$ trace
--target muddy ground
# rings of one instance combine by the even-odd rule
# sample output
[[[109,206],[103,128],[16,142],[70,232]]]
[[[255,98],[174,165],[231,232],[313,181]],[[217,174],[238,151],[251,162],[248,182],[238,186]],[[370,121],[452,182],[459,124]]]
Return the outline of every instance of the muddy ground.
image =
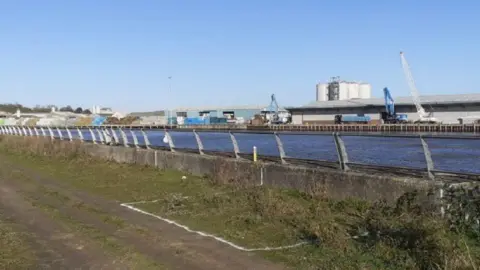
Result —
[[[110,200],[75,189],[70,185],[62,183],[61,179],[50,179],[31,168],[16,164],[0,154],[0,221],[8,221],[13,230],[24,234],[23,250],[32,254],[29,269],[210,269],[283,269],[284,266],[267,261],[254,254],[238,250],[209,238],[205,238],[147,216],[132,211],[120,206],[120,202]],[[0,256],[0,260],[9,260]]]

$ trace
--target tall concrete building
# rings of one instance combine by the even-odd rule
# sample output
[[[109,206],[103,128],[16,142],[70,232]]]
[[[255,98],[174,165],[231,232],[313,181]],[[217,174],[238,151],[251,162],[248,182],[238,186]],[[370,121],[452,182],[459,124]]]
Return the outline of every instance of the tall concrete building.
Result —
[[[371,85],[367,83],[349,82],[345,81],[341,81],[337,78],[333,78],[331,82],[327,83],[320,83],[316,85],[316,101],[342,100],[359,99],[366,99],[371,98]]]

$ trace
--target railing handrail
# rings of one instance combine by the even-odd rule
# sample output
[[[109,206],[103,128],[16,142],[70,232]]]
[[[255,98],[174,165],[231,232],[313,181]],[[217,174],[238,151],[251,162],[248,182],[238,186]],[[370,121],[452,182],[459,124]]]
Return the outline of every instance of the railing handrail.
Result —
[[[67,126],[59,127],[47,127],[47,133],[43,127],[33,127],[6,125],[0,127],[0,134],[13,135],[45,137],[49,137],[53,140],[58,139],[72,141],[77,138],[74,138],[70,129],[76,130],[78,138],[83,141],[90,141],[95,144],[123,145],[127,147],[167,149],[173,152],[177,150],[186,150],[181,148],[176,148],[171,134],[172,130],[163,130],[168,141],[166,143],[169,147],[158,147],[150,143],[147,132],[141,130],[142,135],[137,135],[133,128],[129,129],[132,140],[131,144],[126,134],[122,128],[116,129],[112,127],[100,126],[96,126],[85,128],[78,127],[74,129]],[[412,135],[408,136],[369,134],[343,134],[336,132],[328,134],[324,133],[320,134],[316,133],[297,133],[293,135],[316,135],[333,136],[337,151],[338,159],[336,163],[341,170],[345,171],[349,170],[350,165],[378,167],[377,164],[367,164],[349,161],[345,144],[342,137],[355,136],[417,138],[421,144],[427,166],[426,168],[419,168],[395,166],[386,166],[390,168],[404,169],[427,172],[430,179],[434,181],[436,173],[444,173],[464,175],[479,175],[467,173],[448,171],[442,171],[435,168],[427,142],[423,139],[430,137],[423,135]],[[285,133],[275,132],[246,132],[232,130],[228,131],[222,131],[221,133],[229,133],[234,153],[236,159],[241,158],[245,154],[240,152],[235,134],[240,134],[244,133],[253,134],[269,134],[274,136],[280,156],[271,156],[274,158],[278,158],[283,164],[287,164],[291,160],[299,160],[308,161],[308,159],[293,158],[286,155],[283,147],[283,143],[279,135],[292,135],[290,132]],[[193,132],[196,140],[198,153],[202,155],[206,153],[212,152],[204,148],[201,138],[196,132],[220,133],[217,131],[203,131],[197,130]],[[442,137],[435,136],[436,139],[478,139],[480,138],[461,137],[449,136],[451,137],[440,136]],[[85,140],[82,129],[90,133],[91,140]],[[143,136],[143,140],[144,144],[140,145],[138,136]],[[66,136],[60,131],[64,130],[67,134]],[[314,160],[318,163],[322,160]],[[178,132],[177,129],[172,132]],[[269,156],[260,156],[266,158]],[[119,132],[121,136],[116,133]],[[331,161],[324,161],[328,163]]]
[[[129,125],[113,125],[91,126],[38,126],[2,125],[6,127],[23,127],[38,128],[67,129],[65,128],[74,129],[78,128],[83,129],[99,129],[112,128],[135,129],[147,131],[159,131],[170,130],[171,132],[186,133],[192,132],[194,131],[200,133],[216,133],[261,134],[299,135],[304,136],[332,136],[332,131],[299,131],[277,130],[253,130],[231,129],[226,128],[224,129],[183,128],[177,129],[171,129],[161,126]],[[335,133],[345,136],[374,137],[385,137],[408,138],[417,138],[421,137],[426,138],[445,139],[476,140],[480,139],[480,133],[469,135],[451,135],[447,133],[427,132],[408,132],[403,133],[399,132],[392,133],[386,132],[374,132],[336,131]]]

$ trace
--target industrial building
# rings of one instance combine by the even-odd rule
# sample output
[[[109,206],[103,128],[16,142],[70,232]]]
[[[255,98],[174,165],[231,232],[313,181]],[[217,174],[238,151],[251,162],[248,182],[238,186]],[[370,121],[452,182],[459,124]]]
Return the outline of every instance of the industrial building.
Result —
[[[292,115],[292,124],[333,124],[335,115],[363,115],[368,116],[372,119],[371,123],[381,123],[382,113],[386,111],[384,98],[365,98],[363,99],[357,99],[316,101],[301,107],[287,108]],[[459,94],[455,95],[442,95],[420,96],[421,103],[427,112],[432,112],[434,117],[445,124],[469,123],[473,120],[480,119],[480,94]],[[397,113],[406,114],[409,121],[415,121],[419,119],[418,113],[411,96],[406,97],[395,97],[395,106]]]
[[[241,124],[244,123],[248,123],[255,115],[274,110],[269,106],[236,106],[234,107],[200,107],[194,108],[190,107],[184,108],[177,108],[170,110],[163,110],[152,112],[138,112],[130,113],[129,116],[133,116],[141,118],[141,124],[154,124],[158,125],[169,124],[210,124],[233,123]],[[279,108],[279,113],[288,114],[288,111],[282,108]]]
[[[338,100],[361,99],[366,99],[371,98],[371,85],[368,83],[364,83],[343,81],[338,77],[333,77],[329,83],[320,83],[316,85],[316,101],[329,101]]]

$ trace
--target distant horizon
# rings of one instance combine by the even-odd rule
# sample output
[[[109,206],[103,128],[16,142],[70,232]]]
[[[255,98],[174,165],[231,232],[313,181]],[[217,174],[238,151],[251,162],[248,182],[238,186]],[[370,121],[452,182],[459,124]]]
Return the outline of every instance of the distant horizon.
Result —
[[[99,105],[101,109],[112,109],[113,112],[128,113],[146,113],[160,111],[167,111],[171,110],[175,111],[184,110],[205,110],[228,109],[250,109],[263,108],[268,107],[270,103],[266,104],[257,104],[259,105],[251,104],[224,105],[218,106],[213,105],[203,106],[196,106],[188,107],[182,106],[171,108],[161,108],[145,111],[122,111],[118,110],[114,107],[103,106]],[[26,106],[25,104],[17,103],[0,103],[0,105],[11,104],[18,104],[31,109],[34,109],[35,106],[39,106],[43,108],[47,108],[47,106],[56,106],[57,109],[68,106],[70,105],[53,105],[51,104],[47,105],[43,105],[37,104],[33,106]],[[480,96],[480,93],[463,93],[453,94],[447,93],[449,94],[431,95],[420,95],[420,97],[443,96],[457,96],[472,95],[476,95]],[[278,105],[282,108],[292,108],[305,106],[317,102],[314,98],[314,100],[298,106]],[[89,107],[83,107],[79,106],[77,107],[71,106],[74,110],[79,107],[86,110],[92,111],[93,105]],[[398,96],[392,98],[395,100],[398,98],[402,99],[405,98],[411,98],[411,96]],[[355,100],[364,100],[366,99],[355,98],[351,99],[342,100],[342,101]],[[381,97],[372,96],[372,97],[368,99],[383,99],[383,96]],[[324,102],[330,102],[336,100],[332,100],[328,101],[317,101],[321,103]]]

